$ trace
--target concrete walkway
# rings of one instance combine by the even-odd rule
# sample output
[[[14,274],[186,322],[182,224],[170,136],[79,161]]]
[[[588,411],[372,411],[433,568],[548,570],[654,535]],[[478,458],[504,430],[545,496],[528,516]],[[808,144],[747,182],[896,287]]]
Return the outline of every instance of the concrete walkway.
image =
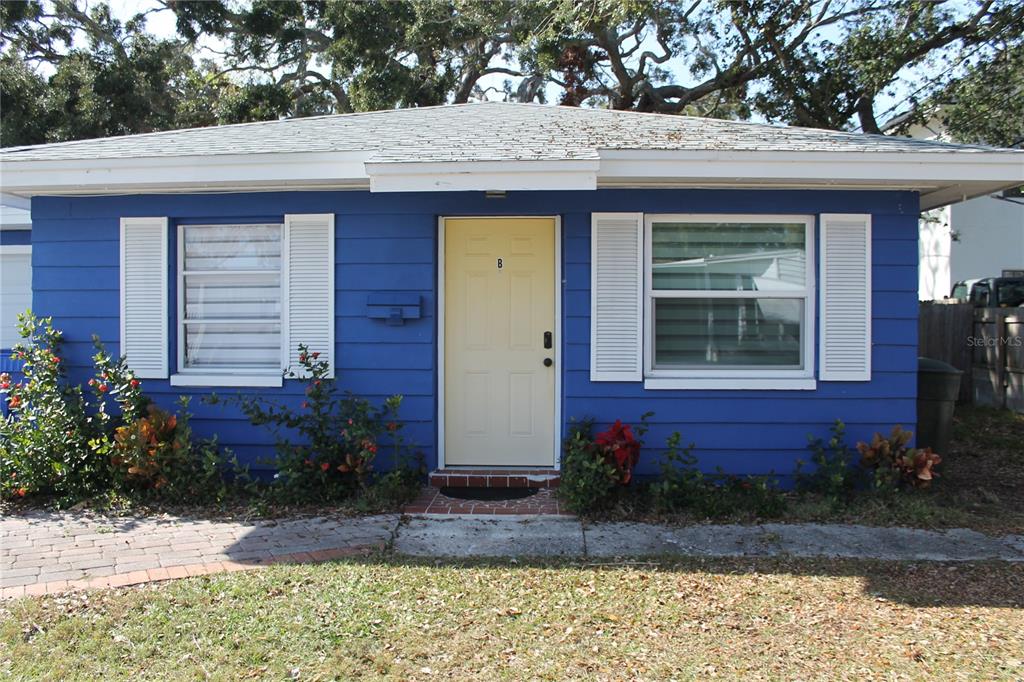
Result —
[[[631,523],[585,524],[570,516],[412,516],[382,515],[355,519],[322,517],[252,522],[226,522],[175,518],[97,518],[83,515],[36,513],[0,519],[0,597],[7,598],[84,588],[113,587],[226,571],[245,570],[270,564],[315,562],[383,550],[411,556],[464,557],[628,557],[662,555],[723,557],[760,556],[836,557],[893,560],[954,561],[996,560],[1024,563],[1024,534],[994,538],[963,529],[941,531],[812,524],[719,525],[679,527]]]

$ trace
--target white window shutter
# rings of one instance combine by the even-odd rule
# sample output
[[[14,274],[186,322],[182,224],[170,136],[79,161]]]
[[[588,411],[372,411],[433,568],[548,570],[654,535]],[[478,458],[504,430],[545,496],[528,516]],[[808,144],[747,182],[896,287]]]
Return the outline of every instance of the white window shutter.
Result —
[[[330,368],[330,377],[334,377],[335,359],[334,329],[335,325],[334,294],[334,214],[298,214],[285,216],[285,257],[283,267],[283,280],[285,291],[284,331],[284,366],[300,373],[298,344],[309,346],[309,351],[319,353],[319,359],[328,361]]]
[[[871,274],[871,216],[867,214],[821,214],[820,219],[821,240],[820,272],[820,379],[826,381],[869,381],[871,377],[872,321],[871,298],[872,293]]]
[[[593,213],[592,218],[591,279],[591,381],[642,381],[643,363],[643,213]]]
[[[144,218],[122,218],[120,225],[120,333],[121,353],[126,356],[128,365],[138,378],[163,379],[168,378],[169,335],[168,322],[168,220],[165,216]]]

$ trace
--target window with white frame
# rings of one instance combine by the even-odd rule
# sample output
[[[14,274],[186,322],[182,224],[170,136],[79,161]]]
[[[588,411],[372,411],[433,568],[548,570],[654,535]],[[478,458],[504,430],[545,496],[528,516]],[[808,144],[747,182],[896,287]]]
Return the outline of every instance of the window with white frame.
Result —
[[[233,224],[229,225],[179,225],[178,232],[179,372],[223,373],[280,374],[282,366],[282,302],[283,224]]]
[[[648,377],[710,378],[715,377],[813,377],[813,216],[693,215],[647,215],[645,221],[645,372]]]

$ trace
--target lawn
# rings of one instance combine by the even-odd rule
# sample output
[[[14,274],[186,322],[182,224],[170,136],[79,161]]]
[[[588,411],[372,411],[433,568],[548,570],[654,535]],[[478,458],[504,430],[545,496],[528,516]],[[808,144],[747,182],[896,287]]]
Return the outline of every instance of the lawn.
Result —
[[[330,564],[274,567],[257,571],[188,579],[150,587],[23,600],[3,606],[0,615],[0,675],[10,679],[479,679],[638,679],[745,678],[1021,679],[1024,669],[1024,567],[1007,564],[950,565],[777,559],[651,561],[627,564],[405,562],[399,558],[379,558]]]

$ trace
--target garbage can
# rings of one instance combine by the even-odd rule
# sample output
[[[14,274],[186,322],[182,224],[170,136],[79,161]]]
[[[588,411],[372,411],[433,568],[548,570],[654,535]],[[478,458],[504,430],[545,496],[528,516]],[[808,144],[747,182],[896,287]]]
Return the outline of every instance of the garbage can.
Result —
[[[918,423],[916,437],[917,447],[930,447],[937,453],[944,456],[948,454],[951,437],[954,408],[959,391],[962,372],[949,364],[929,358],[918,357],[918,390],[917,405]]]

